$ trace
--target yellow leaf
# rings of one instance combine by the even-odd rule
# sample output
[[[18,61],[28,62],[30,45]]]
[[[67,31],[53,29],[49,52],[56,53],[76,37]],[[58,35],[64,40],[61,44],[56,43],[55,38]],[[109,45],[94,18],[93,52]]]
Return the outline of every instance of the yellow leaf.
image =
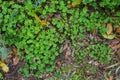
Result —
[[[34,15],[35,19],[41,23],[42,22],[40,18],[35,14]]]
[[[72,2],[72,7],[74,7],[80,4],[81,4],[82,0],[77,0],[76,2]]]
[[[45,24],[46,26],[47,22],[46,20],[42,20],[41,22],[44,26]]]
[[[8,72],[9,70],[8,66],[3,62],[0,61],[0,66],[4,72]]]
[[[41,23],[41,24],[45,26],[47,23],[47,21],[46,20],[42,20],[36,15],[38,14],[34,14],[35,19]]]
[[[116,32],[119,33],[120,33],[120,27],[118,27],[117,29],[116,27]]]
[[[108,29],[106,33],[107,33],[107,35],[111,34],[113,30],[112,25],[112,23],[108,23],[107,25],[107,29]]]
[[[107,39],[113,39],[117,36],[114,34],[109,34],[111,35],[103,34],[103,37]]]

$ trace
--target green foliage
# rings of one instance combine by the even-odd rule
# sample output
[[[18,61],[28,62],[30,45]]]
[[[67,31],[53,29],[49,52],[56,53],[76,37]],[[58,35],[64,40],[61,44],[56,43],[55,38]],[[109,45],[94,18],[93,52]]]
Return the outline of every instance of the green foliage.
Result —
[[[114,9],[114,8],[119,6],[120,5],[120,1],[118,0],[113,0],[115,1],[109,0],[103,0],[100,4],[101,7],[107,6],[109,8]]]
[[[83,4],[88,4],[89,2],[89,4],[96,1],[97,0],[82,0]]]
[[[111,61],[110,52],[111,54],[112,50],[104,44],[101,44],[97,43],[99,44],[94,45],[96,44],[91,44],[89,45],[85,48],[81,50],[81,49],[77,51],[80,52],[76,54],[81,55],[77,58],[80,60],[84,60],[82,59],[84,58],[88,55],[89,56],[93,59],[102,63],[109,63],[110,59]]]
[[[10,4],[6,1],[4,1],[3,4],[0,5],[2,8],[1,17],[4,17],[3,21],[0,23],[2,27],[0,30],[2,35],[6,39],[5,44],[11,46],[11,45],[15,45],[16,46],[18,50],[20,55],[22,55],[22,58],[26,60],[26,64],[22,70],[20,71],[24,72],[25,76],[29,77],[30,75],[35,74],[35,76],[39,77],[40,73],[45,71],[50,72],[48,71],[53,71],[53,70],[55,67],[55,61],[56,55],[57,57],[59,53],[58,46],[59,41],[58,38],[60,37],[58,33],[57,33],[55,28],[53,29],[47,29],[49,30],[44,29],[42,25],[36,20],[35,21],[33,13],[32,11],[34,10],[32,5],[29,5],[33,3],[29,1],[24,4],[26,8],[24,10],[23,7],[19,4],[15,4],[15,3],[11,1]],[[36,70],[38,71],[35,71]]]
[[[0,79],[3,80],[3,76],[1,72],[0,75]]]
[[[73,80],[79,80],[80,79],[80,80],[92,80],[95,79],[95,78],[98,72],[97,67],[92,65],[92,64],[88,64],[88,61],[86,59],[84,59],[83,64],[81,64],[81,62],[76,62],[77,64],[84,65],[84,69],[83,66],[80,66],[78,69],[76,69],[76,71],[75,71],[76,73],[73,75],[73,77],[72,77]],[[91,72],[95,74],[90,76],[90,75],[85,75],[86,73],[85,71]],[[84,64],[85,64],[85,65]]]
[[[88,53],[88,55],[94,59],[95,60],[99,60],[97,61],[109,63],[110,59],[111,61],[110,54],[112,52],[111,49],[106,47],[105,44],[98,44],[96,45],[91,45],[87,47]],[[106,58],[106,62],[105,60]],[[101,54],[102,54],[102,55],[101,56]]]
[[[104,0],[97,2],[97,0],[82,0],[82,3],[74,7],[67,7],[69,3],[70,4],[75,0],[54,0],[50,1],[44,0],[23,0],[23,2],[18,0],[14,2],[15,1],[4,1],[0,0],[0,24],[1,28],[0,29],[0,34],[4,37],[1,37],[5,40],[5,44],[8,46],[14,45],[17,47],[18,53],[23,57],[21,58],[26,60],[26,63],[24,67],[21,71],[22,72],[28,77],[32,75],[39,77],[40,73],[47,72],[52,72],[55,67],[56,62],[55,61],[56,57],[60,54],[59,48],[60,46],[63,42],[65,38],[67,38],[71,40],[73,48],[78,47],[77,43],[82,43],[78,40],[86,37],[86,33],[90,32],[90,33],[97,29],[100,34],[104,33],[106,29],[105,28],[102,24],[110,22],[116,23],[120,22],[120,18],[118,17],[114,20],[113,21],[112,15],[114,14],[118,16],[120,16],[120,11],[115,10],[120,7],[119,6],[120,4],[119,0],[111,1],[113,0]],[[90,45],[83,49],[75,52],[78,56],[80,60],[84,58],[87,54],[88,55],[94,59],[104,63],[103,59],[108,59],[105,61],[109,62],[110,58],[109,53],[110,55],[111,49],[107,48],[105,44],[99,44],[93,45],[95,44],[90,44]],[[42,20],[48,20],[46,26],[43,26],[40,22],[35,19],[35,14]],[[54,16],[58,14],[59,18]],[[50,25],[52,25],[52,28],[49,28]],[[82,47],[85,44],[81,44]],[[89,8],[84,7],[85,5]],[[50,18],[50,20],[47,19]]]
[[[55,76],[54,74],[55,77],[48,79],[45,80],[71,80],[73,76],[72,72],[73,70],[73,69],[70,65],[66,65],[64,66],[63,66],[55,72]],[[75,78],[72,79],[77,80]]]
[[[26,49],[25,51],[26,53],[26,60],[31,64],[29,68],[30,68],[30,70],[38,69],[41,73],[42,72],[45,70],[46,71],[52,71],[54,68],[55,61],[54,61],[56,56],[58,56],[58,48],[56,44],[55,43],[57,42],[55,42],[57,35],[52,35],[55,34],[55,30],[53,29],[51,29],[47,31],[43,30],[40,35],[41,36],[39,36],[35,39],[32,40],[31,38],[33,37],[29,37],[25,42],[27,43],[24,43],[24,41],[18,44],[17,43],[18,47],[19,45],[23,45],[23,46],[21,46],[19,47],[23,48],[24,45],[25,46],[26,46]],[[26,45],[29,45],[27,47]],[[47,67],[49,68],[44,68]],[[26,36],[28,36],[27,34]],[[48,35],[49,34],[51,35]]]

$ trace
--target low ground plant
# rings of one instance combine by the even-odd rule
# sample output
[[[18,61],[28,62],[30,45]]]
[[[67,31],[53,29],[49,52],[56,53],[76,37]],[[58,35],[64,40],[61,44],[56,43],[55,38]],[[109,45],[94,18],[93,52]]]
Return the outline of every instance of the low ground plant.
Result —
[[[106,43],[95,43],[95,44],[91,41],[87,47],[83,47],[86,45],[82,44],[81,43],[83,43],[78,41],[86,38],[88,33],[92,34],[94,32],[97,30],[97,34],[101,37],[103,38],[102,34],[106,33],[106,26],[102,24],[105,24],[112,22],[110,23],[116,24],[120,22],[120,12],[118,9],[120,5],[120,4],[119,0],[111,1],[113,0],[99,0],[101,1],[93,0],[50,0],[39,0],[31,1],[33,0],[13,1],[14,0],[6,1],[0,0],[0,35],[2,36],[1,41],[2,39],[7,47],[11,47],[14,44],[17,48],[18,52],[23,60],[24,58],[26,62],[24,67],[21,69],[21,73],[28,77],[32,75],[37,76],[35,77],[40,77],[41,73],[48,72],[52,72],[55,68],[56,62],[56,58],[63,52],[61,51],[60,50],[60,46],[66,38],[70,40],[72,44],[72,48],[76,50],[75,54],[79,57],[75,59],[82,60],[88,55],[95,60],[97,60],[103,63],[109,63],[111,50],[109,47],[106,47]],[[75,49],[79,47],[81,49]],[[78,43],[80,43],[81,44],[79,46]],[[77,79],[78,78],[74,76],[74,78],[76,78]],[[113,17],[118,16],[115,18]],[[106,59],[105,61],[103,60]]]

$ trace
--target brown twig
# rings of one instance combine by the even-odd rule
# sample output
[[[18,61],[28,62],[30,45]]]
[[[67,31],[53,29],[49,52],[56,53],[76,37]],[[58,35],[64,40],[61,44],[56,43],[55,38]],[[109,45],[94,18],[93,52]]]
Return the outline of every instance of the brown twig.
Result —
[[[116,63],[116,64],[111,65],[105,68],[105,69],[109,69],[114,67],[120,65],[120,63]]]

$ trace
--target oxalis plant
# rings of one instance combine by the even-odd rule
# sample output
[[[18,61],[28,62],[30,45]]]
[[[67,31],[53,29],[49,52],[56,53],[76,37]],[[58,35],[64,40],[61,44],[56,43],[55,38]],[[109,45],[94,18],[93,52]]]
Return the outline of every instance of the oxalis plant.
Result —
[[[34,9],[31,8],[33,8],[33,3],[29,1],[24,3],[17,4],[12,1],[10,1],[10,3],[7,1],[3,1],[2,3],[1,1],[0,7],[2,8],[0,16],[2,19],[0,23],[1,26],[3,26],[0,30],[2,35],[4,35],[4,39],[6,39],[5,44],[6,45],[10,46],[14,44],[17,48],[20,55],[21,55],[22,59],[25,59],[26,61],[24,68],[20,71],[27,77],[28,77],[33,74],[37,77],[41,77],[39,76],[41,72],[48,72],[53,71],[53,70],[55,67],[55,59],[57,55],[58,57],[58,46],[59,40],[57,39],[61,36],[56,32],[56,29],[47,29],[49,30],[44,29],[44,25],[42,24],[42,20],[36,15],[35,17],[35,13],[36,14]],[[28,6],[28,4],[32,4],[31,6]],[[23,6],[21,5],[25,5],[25,9]],[[46,22],[44,21],[43,21],[44,23]],[[4,24],[1,24],[2,23]]]
[[[111,4],[111,0],[107,1],[105,0],[99,1],[99,5],[96,0],[54,0],[50,1],[44,0],[39,0],[31,1],[33,0],[13,1],[4,1],[0,0],[0,26],[2,26],[0,29],[0,34],[4,37],[5,41],[5,45],[9,46],[14,45],[16,46],[19,54],[21,55],[22,59],[26,60],[25,66],[19,71],[22,73],[27,77],[33,75],[37,77],[41,77],[40,74],[46,72],[52,72],[55,68],[56,61],[55,60],[57,56],[61,53],[59,50],[60,44],[62,44],[65,38],[67,38],[71,40],[72,44],[72,48],[76,48],[78,46],[77,43],[79,39],[82,39],[86,37],[87,32],[91,33],[92,32],[97,29],[99,34],[105,33],[106,30],[105,27],[101,24],[110,22],[117,23],[120,21],[118,17],[114,22],[112,18],[108,16],[112,14],[116,14],[119,16],[120,11],[115,11],[118,13],[114,13],[114,8],[119,6],[120,4],[114,1],[113,0]],[[109,55],[110,51],[108,54],[107,52],[109,48],[105,48],[105,44],[100,44],[102,45],[97,44],[99,45],[91,45],[86,48],[82,51],[81,50],[74,53],[79,57],[79,60],[83,59],[86,54],[82,54],[84,53],[83,51],[89,52],[89,55],[96,60],[100,60],[102,63],[105,56],[106,57],[106,61],[110,61],[110,57],[103,55]],[[97,51],[103,51],[98,54]],[[58,13],[57,17],[54,16]],[[96,55],[98,56],[93,56]]]

